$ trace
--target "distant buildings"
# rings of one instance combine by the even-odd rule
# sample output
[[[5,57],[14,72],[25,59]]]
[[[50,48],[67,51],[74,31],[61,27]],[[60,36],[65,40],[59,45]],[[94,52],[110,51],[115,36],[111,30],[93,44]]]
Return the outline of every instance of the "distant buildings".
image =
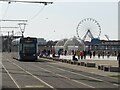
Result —
[[[104,50],[105,53],[109,52],[113,55],[116,55],[119,50],[120,52],[120,40],[98,40],[100,41],[96,40],[94,42],[94,40],[90,42],[85,42],[86,48],[88,50],[96,51],[97,52],[103,52]]]
[[[60,49],[66,50],[71,52],[73,49],[75,51],[80,50],[80,51],[84,50],[89,51],[90,50],[91,51],[95,51],[97,53],[103,53],[103,51],[106,55],[108,52],[112,55],[115,55],[116,56],[118,52],[119,50],[120,52],[120,40],[100,40],[96,38],[95,38],[90,41],[84,41],[83,40],[84,44],[82,44],[82,41],[81,41],[74,37],[75,38],[71,38],[67,40],[63,39],[59,41],[58,42],[55,46],[56,53],[58,50],[59,52],[59,48]],[[85,48],[84,46],[85,44]]]
[[[38,43],[38,46],[45,45],[47,44],[47,41],[43,38],[39,38],[37,39]]]
[[[83,42],[81,41],[83,40],[81,40],[74,36],[75,37],[73,37],[69,39],[63,39],[58,41],[54,47],[55,51],[56,54],[58,51],[62,51],[62,52],[66,51],[68,52],[66,53],[70,55],[72,51],[77,51],[77,50],[81,51],[85,50],[85,46]]]
[[[67,50],[70,51],[74,49],[75,50],[79,49],[80,50],[84,50],[84,44],[85,46],[85,50],[89,51],[88,50],[99,52],[102,52],[100,53],[105,52],[105,53],[109,52],[113,55],[117,55],[117,52],[120,51],[120,40],[102,40],[96,39],[96,38],[90,41],[85,41],[83,45],[82,41],[79,40],[75,37],[68,39],[63,39],[57,42],[58,41],[51,41],[53,40],[47,41],[43,38],[38,38],[38,46],[40,50],[41,51],[45,49],[47,49],[51,50],[53,47],[53,45],[57,52],[58,50],[59,52],[59,49]],[[11,42],[13,39],[7,36],[3,36],[2,39],[2,47],[3,51],[9,51],[9,50],[11,47]],[[20,38],[20,36],[16,36],[13,38]]]

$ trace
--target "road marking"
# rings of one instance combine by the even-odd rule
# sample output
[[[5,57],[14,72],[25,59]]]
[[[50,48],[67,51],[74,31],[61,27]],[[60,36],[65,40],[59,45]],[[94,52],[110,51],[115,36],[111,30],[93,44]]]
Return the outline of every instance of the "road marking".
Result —
[[[55,89],[55,88],[47,83],[36,76],[29,72],[24,69],[15,63],[12,62],[8,60],[10,62],[16,66],[21,69],[25,72],[27,73],[38,80],[43,83],[49,87],[53,89]]]
[[[99,79],[88,76],[81,74],[69,71],[59,68],[49,65],[46,65],[52,67],[53,67],[62,71],[65,71],[78,75],[88,78],[96,80],[102,82],[108,82],[100,79]],[[120,86],[119,84],[112,84],[115,86]]]
[[[100,79],[99,79],[88,76],[81,74],[69,71],[59,68],[49,65],[46,66],[53,67],[62,71],[65,71],[78,75],[88,78],[96,80],[101,82],[105,81],[103,82],[108,82]],[[112,84],[115,86],[120,86],[120,85],[116,84]]]
[[[59,68],[59,70],[63,71],[67,71],[66,70]]]
[[[69,71],[68,72],[78,75],[88,78],[98,81],[103,82],[103,80],[95,78],[88,76],[81,74]]]
[[[26,85],[25,88],[44,88],[44,85]]]
[[[51,73],[61,77],[75,82],[83,85],[91,88],[96,88],[94,87],[89,85],[76,80],[70,78],[60,74],[57,74],[49,70],[43,68],[39,66],[33,66],[36,67],[48,72],[52,72]]]
[[[79,83],[85,86],[87,86],[91,88],[96,88],[92,86],[84,83],[80,82],[76,80],[73,80],[74,82]]]
[[[9,76],[15,84],[19,90],[21,90],[19,85],[17,83],[9,72],[3,64],[1,63],[3,67]]]
[[[68,71],[64,69],[59,68],[49,65],[46,66],[53,67],[62,71],[64,71],[77,75],[81,76],[92,79],[102,82],[103,80],[95,78],[81,74],[70,71]]]
[[[119,84],[114,84],[112,85],[119,86],[120,86]]]

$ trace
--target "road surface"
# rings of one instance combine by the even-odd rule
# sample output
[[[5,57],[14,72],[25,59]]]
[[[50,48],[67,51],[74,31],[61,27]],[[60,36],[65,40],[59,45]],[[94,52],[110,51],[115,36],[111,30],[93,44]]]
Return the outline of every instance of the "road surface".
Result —
[[[69,89],[76,90],[84,89],[91,90],[89,89],[98,90],[106,90],[108,87],[108,90],[114,89],[115,90],[119,90],[118,85],[119,84],[117,79],[106,77],[108,76],[104,76],[96,75],[91,73],[83,72],[85,71],[80,71],[66,67],[60,66],[60,62],[50,60],[42,59],[37,60],[39,61],[33,62],[28,62],[20,61],[13,59],[10,53],[3,53],[2,61],[1,66],[2,64],[2,86],[3,90],[6,89],[19,89],[17,90],[29,89],[33,90],[34,89],[39,90],[37,89],[45,90],[43,89],[56,90],[66,89],[71,90]],[[71,66],[72,68],[72,65]]]

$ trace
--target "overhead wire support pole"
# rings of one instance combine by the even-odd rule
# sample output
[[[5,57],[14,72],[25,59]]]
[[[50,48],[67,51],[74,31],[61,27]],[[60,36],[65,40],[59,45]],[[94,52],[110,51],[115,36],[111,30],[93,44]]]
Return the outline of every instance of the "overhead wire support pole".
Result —
[[[18,27],[0,27],[1,28],[20,28]]]
[[[4,21],[5,22],[28,22],[28,20],[0,20],[0,22]]]
[[[1,1],[5,1],[9,3],[10,5],[11,2],[15,2],[28,3],[38,3],[46,5],[49,4],[53,4],[53,2],[49,2],[41,1],[26,1],[18,0],[20,1],[14,0],[0,0]]]

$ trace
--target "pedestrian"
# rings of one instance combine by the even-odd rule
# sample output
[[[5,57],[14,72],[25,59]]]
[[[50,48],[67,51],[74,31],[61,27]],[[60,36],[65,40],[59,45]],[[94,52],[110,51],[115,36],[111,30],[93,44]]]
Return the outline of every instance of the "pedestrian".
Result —
[[[80,52],[81,51],[77,50],[76,55],[78,56],[78,60],[80,60]]]
[[[93,57],[94,59],[96,54],[94,50],[93,52]]]
[[[120,70],[120,51],[117,56],[118,64]]]
[[[111,57],[110,56],[110,52],[107,53],[107,58]]]
[[[64,53],[65,57],[67,53],[67,50],[65,50]]]
[[[100,52],[98,52],[98,58],[100,58]]]
[[[84,52],[84,59],[86,59],[87,52],[86,51],[82,51]]]
[[[73,49],[72,51],[72,55],[74,55],[75,54]]]
[[[73,57],[73,61],[78,61],[77,57],[76,59],[76,54],[74,54]]]
[[[82,51],[80,53],[81,59],[82,61],[84,54],[84,52]]]
[[[53,52],[52,57],[55,57],[55,53],[54,54]]]
[[[104,56],[105,54],[103,50],[102,55],[102,56],[104,60]]]
[[[60,48],[58,51],[58,57],[60,57],[61,53]]]
[[[91,60],[92,57],[92,52],[91,51],[89,52],[90,58]]]

